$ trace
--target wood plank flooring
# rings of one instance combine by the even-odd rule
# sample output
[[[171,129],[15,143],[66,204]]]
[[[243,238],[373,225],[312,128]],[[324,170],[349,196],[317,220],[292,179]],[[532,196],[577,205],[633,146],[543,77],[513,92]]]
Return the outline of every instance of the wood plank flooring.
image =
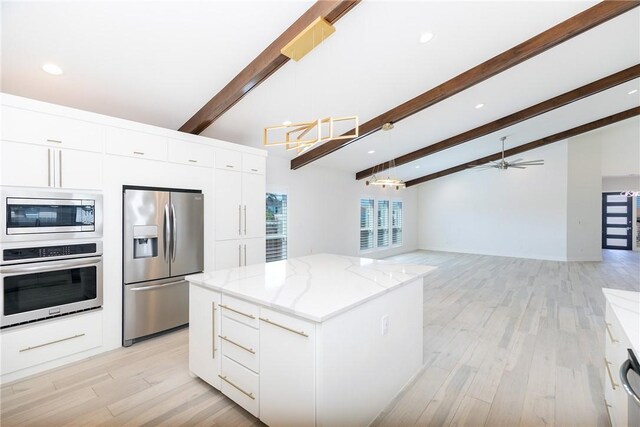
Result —
[[[374,426],[548,426],[608,426],[603,394],[604,302],[601,287],[640,291],[640,253],[625,251],[605,251],[603,263],[568,263],[424,251],[415,251],[391,259],[439,266],[428,278],[424,295],[424,370],[374,422]],[[187,359],[188,333],[186,329],[2,386],[0,397],[0,423],[5,427],[17,425],[40,426],[245,426],[262,425],[259,421],[202,381],[189,376]]]

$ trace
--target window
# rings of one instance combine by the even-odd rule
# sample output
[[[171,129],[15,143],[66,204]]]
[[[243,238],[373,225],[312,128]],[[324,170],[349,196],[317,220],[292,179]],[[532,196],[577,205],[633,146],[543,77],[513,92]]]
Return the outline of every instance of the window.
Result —
[[[391,222],[392,230],[392,245],[398,245],[402,244],[402,227],[403,221],[402,214],[403,216],[402,207],[402,201],[392,201],[392,218]]]
[[[385,247],[389,246],[389,201],[378,201],[377,216],[377,247]]]
[[[287,259],[287,194],[267,193],[266,196],[266,262],[282,260]]]
[[[403,242],[403,201],[397,201],[366,199],[360,199],[360,251],[368,251],[377,248],[387,248],[391,246],[400,246]]]
[[[374,249],[374,220],[373,222],[374,214],[374,199],[360,199],[360,251]]]

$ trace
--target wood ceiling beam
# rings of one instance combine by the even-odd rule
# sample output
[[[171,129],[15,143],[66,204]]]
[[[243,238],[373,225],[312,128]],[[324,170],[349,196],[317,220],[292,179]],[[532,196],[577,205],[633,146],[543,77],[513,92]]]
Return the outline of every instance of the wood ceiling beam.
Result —
[[[640,107],[635,107],[630,109],[583,125],[533,141],[505,151],[505,158],[509,157],[547,145],[597,129],[633,117],[640,115]],[[502,158],[502,152],[493,154],[449,168],[411,180],[406,182],[406,186],[409,187],[469,169],[470,167],[480,165],[499,160]]]
[[[356,172],[356,180],[364,179],[373,174],[388,169],[392,163],[398,166],[405,164],[481,137],[567,105],[571,103],[640,77],[640,63],[626,69],[560,95],[475,128],[390,160],[369,168]]]
[[[346,146],[351,143],[381,129],[383,124],[389,122],[397,122],[452,96],[508,69],[609,20],[618,16],[640,5],[640,1],[623,1],[605,0],[547,30],[435,87],[408,101],[360,125],[359,130],[359,136],[355,138],[336,140],[330,140],[310,150],[291,160],[291,169],[298,169]]]
[[[184,124],[180,127],[179,131],[195,134],[199,134],[203,131],[248,93],[256,87],[290,59],[281,54],[281,49],[318,17],[324,17],[329,23],[333,24],[361,1],[359,0],[343,0],[335,1],[321,0],[314,4],[248,65]]]

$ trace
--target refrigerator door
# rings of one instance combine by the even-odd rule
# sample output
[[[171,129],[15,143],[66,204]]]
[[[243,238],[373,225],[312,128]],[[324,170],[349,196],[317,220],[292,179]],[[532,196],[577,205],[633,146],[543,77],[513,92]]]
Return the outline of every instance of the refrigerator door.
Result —
[[[159,332],[186,324],[189,320],[188,300],[189,296],[188,282],[181,278],[172,278],[157,281],[134,284],[124,286],[124,318],[123,339],[125,347],[130,345],[134,339]]]
[[[203,201],[204,195],[199,193],[172,192],[170,201],[172,237],[171,254],[171,276],[179,276],[203,271],[204,266],[204,220]]]
[[[143,190],[125,189],[124,196],[123,248],[124,258],[124,284],[165,278],[169,276],[170,240],[170,203],[169,192]]]

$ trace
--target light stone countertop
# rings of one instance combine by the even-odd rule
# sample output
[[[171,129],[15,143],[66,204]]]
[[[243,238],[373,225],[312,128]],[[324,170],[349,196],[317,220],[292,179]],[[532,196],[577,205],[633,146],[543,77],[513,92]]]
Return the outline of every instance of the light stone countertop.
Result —
[[[322,322],[365,302],[380,296],[394,289],[426,275],[437,267],[412,264],[403,264],[387,261],[327,254],[315,254],[286,260],[191,275],[185,278],[193,284],[317,322]]]
[[[640,292],[618,290],[606,288],[603,288],[603,292],[607,300],[610,304],[624,331],[636,354],[640,356]]]

